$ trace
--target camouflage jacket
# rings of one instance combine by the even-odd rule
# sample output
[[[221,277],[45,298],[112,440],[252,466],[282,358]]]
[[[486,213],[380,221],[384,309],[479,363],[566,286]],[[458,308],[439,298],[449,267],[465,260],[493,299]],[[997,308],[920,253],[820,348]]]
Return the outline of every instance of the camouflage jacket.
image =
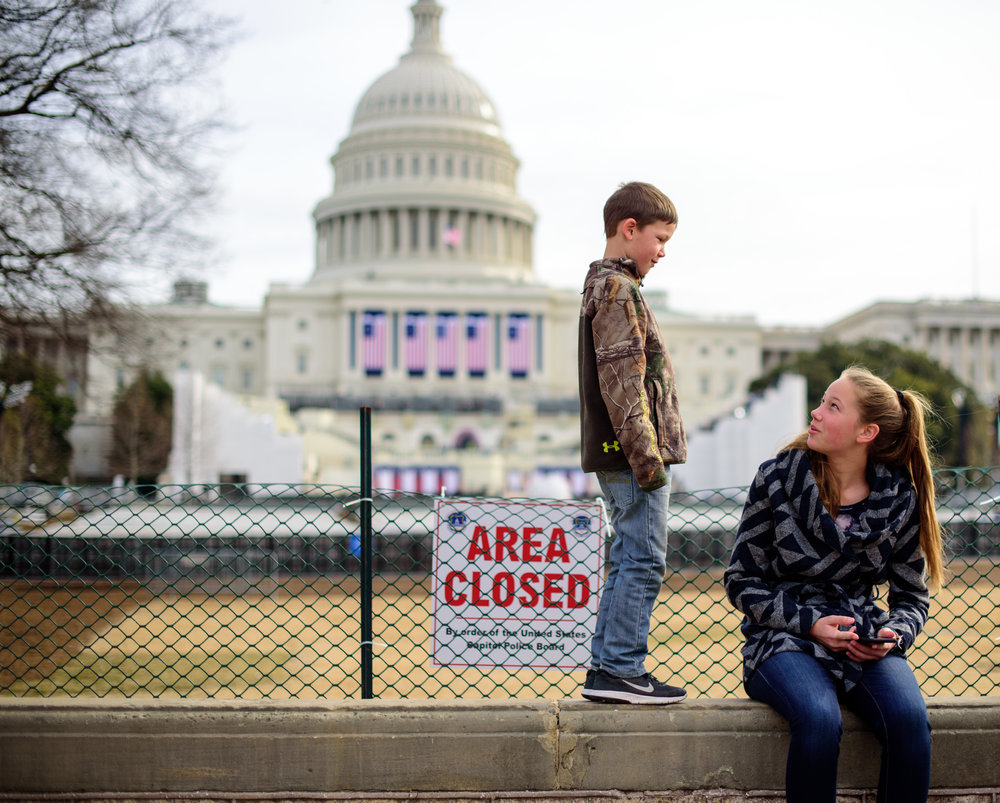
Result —
[[[579,329],[579,379],[580,385],[582,466],[585,471],[631,469],[643,490],[653,490],[667,483],[665,465],[685,462],[687,454],[686,438],[680,414],[671,359],[664,346],[657,323],[641,293],[634,261],[627,259],[602,259],[591,264],[584,286]]]

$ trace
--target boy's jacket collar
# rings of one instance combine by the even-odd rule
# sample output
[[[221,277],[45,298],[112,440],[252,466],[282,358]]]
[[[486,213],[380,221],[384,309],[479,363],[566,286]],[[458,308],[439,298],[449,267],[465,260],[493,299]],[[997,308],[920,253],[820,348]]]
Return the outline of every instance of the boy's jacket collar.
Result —
[[[630,258],[624,257],[599,259],[596,264],[600,264],[602,266],[619,270],[627,274],[641,285],[642,279],[638,273],[637,263]]]

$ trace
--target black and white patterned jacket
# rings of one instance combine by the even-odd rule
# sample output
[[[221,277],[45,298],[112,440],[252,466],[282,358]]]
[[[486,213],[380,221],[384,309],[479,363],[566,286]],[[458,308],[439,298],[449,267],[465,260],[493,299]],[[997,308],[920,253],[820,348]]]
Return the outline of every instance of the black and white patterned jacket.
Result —
[[[832,614],[855,617],[858,634],[874,634],[884,626],[903,636],[904,653],[922,629],[928,615],[929,597],[924,576],[925,562],[919,543],[919,517],[916,493],[905,469],[873,463],[868,469],[869,497],[855,529],[846,534],[822,505],[806,451],[791,450],[763,463],[751,485],[724,583],[730,602],[745,615],[741,627],[746,640],[743,650],[745,682],[768,657],[783,651],[798,651],[812,655],[849,690],[860,676],[860,665],[840,653],[834,653],[807,636],[815,621]],[[876,603],[875,586],[888,585],[887,612]]]

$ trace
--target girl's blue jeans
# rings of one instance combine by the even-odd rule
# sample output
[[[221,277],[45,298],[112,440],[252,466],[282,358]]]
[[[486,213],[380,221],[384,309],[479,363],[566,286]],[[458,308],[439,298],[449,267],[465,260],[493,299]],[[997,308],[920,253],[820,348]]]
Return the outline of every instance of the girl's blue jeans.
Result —
[[[842,731],[840,702],[867,722],[882,745],[881,763],[877,795],[877,803],[925,803],[928,794],[930,769],[930,729],[925,703],[911,669],[904,657],[893,655],[863,663],[862,681],[846,693],[812,656],[796,652],[781,652],[766,660],[748,680],[745,687],[750,697],[769,704],[789,721],[791,738],[786,768],[786,800],[790,803],[834,803],[840,738]]]
[[[644,674],[652,609],[661,588],[666,567],[667,517],[670,495],[670,473],[665,487],[649,492],[641,491],[632,472],[628,471],[598,471],[597,475],[608,509],[610,521],[615,536],[610,548],[608,574],[601,595],[592,646],[592,667],[619,677],[633,677]]]

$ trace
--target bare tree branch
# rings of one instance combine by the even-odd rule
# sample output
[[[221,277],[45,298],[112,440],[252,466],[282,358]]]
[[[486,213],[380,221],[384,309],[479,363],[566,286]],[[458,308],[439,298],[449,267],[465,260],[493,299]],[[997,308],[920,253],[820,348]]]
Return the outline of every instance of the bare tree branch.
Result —
[[[222,129],[220,110],[209,105],[204,79],[231,39],[232,22],[202,14],[193,0],[1,0],[0,5],[0,330],[30,321],[93,320],[115,306],[129,302],[132,292],[156,274],[196,264],[203,245],[191,230],[210,200],[215,173],[208,167],[215,135]]]

